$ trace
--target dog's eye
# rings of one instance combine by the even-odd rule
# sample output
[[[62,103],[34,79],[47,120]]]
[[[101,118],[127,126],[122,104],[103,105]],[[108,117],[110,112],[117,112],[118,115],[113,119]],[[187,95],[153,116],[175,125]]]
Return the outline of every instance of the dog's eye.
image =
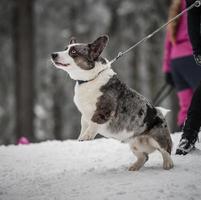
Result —
[[[77,52],[74,50],[72,50],[71,53],[74,54]]]

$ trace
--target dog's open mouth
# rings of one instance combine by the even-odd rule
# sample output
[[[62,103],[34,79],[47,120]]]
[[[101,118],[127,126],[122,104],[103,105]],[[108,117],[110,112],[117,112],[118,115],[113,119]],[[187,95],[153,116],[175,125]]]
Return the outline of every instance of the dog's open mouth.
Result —
[[[63,64],[65,63],[55,62],[55,64],[59,66],[66,67],[70,65],[69,63]]]

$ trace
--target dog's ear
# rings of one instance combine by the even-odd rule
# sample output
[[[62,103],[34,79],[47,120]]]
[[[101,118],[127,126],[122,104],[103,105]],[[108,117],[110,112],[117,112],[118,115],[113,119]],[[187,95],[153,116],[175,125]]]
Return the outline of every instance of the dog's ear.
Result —
[[[104,35],[96,39],[93,43],[89,44],[88,43],[89,49],[89,55],[92,60],[96,60],[100,55],[106,46],[109,39],[110,38],[106,35]]]
[[[71,37],[70,42],[69,40],[69,44],[73,44],[78,42],[77,41],[75,37]]]

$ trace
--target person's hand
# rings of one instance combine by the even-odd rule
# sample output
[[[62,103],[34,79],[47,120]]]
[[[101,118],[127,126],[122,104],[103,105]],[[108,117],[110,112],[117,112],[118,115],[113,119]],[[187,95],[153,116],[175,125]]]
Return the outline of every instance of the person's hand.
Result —
[[[197,54],[199,55],[194,55],[194,58],[197,64],[201,66],[201,55]]]
[[[165,79],[166,83],[170,85],[171,86],[175,86],[172,76],[173,75],[169,72],[167,73],[165,73]]]

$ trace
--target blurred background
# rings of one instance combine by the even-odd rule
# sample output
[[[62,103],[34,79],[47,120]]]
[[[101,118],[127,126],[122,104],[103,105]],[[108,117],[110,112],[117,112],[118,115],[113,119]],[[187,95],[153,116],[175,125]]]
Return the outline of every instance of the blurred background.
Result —
[[[0,115],[0,144],[15,144],[18,139],[22,136],[26,137],[32,142],[37,142],[54,139],[61,140],[77,138],[80,130],[80,114],[75,106],[73,102],[74,86],[75,82],[69,78],[65,72],[55,68],[51,63],[50,58],[50,54],[55,51],[60,51],[66,47],[71,36],[75,36],[80,42],[90,42],[100,35],[104,34],[108,34],[110,38],[110,42],[104,52],[104,56],[111,60],[118,52],[126,49],[163,24],[167,19],[169,0],[73,0],[4,0],[0,0]],[[118,73],[122,80],[152,101],[157,93],[165,82],[162,71],[162,64],[165,30],[163,30],[128,54],[120,59],[113,65],[113,69]],[[173,91],[161,105],[172,110],[168,117],[168,121],[171,131],[176,130],[176,114],[178,107],[176,97]]]

